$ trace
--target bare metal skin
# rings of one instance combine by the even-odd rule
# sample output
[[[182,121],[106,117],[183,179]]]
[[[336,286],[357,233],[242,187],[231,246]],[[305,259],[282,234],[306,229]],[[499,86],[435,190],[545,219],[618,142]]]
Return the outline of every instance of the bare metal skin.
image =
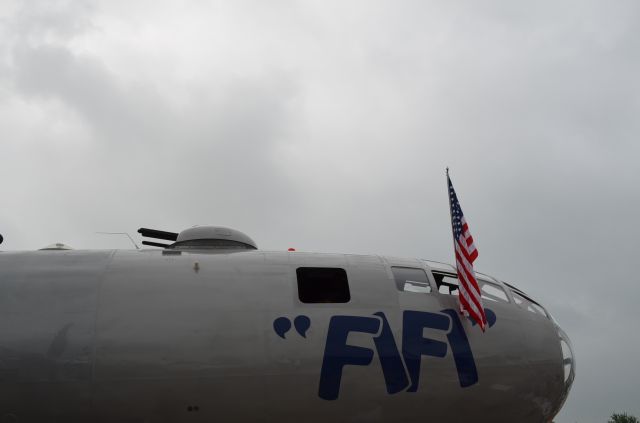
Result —
[[[478,382],[461,388],[450,346],[445,357],[422,356],[418,391],[389,394],[373,338],[378,335],[351,331],[346,342],[375,352],[370,366],[346,365],[342,368],[338,399],[329,400],[319,397],[319,382],[332,316],[376,317],[375,313],[384,313],[400,351],[403,335],[403,313],[408,310],[437,313],[458,308],[456,296],[439,293],[430,268],[424,261],[367,256],[251,251],[75,251],[0,252],[0,422],[259,422],[501,422],[538,423],[551,421],[564,402],[573,378],[573,363],[569,377],[565,378],[559,328],[550,318],[523,309],[515,304],[512,292],[501,281],[510,302],[484,304],[496,314],[495,324],[484,333],[467,319],[460,317],[477,367]],[[345,303],[302,304],[298,295],[295,270],[299,267],[333,267],[347,270],[351,301]],[[433,293],[399,292],[394,281],[390,266],[422,267],[428,274]],[[274,321],[283,316],[292,323],[297,316],[307,316],[311,324],[302,337],[293,327],[282,339],[274,330]],[[424,337],[447,343],[446,333],[425,328]]]

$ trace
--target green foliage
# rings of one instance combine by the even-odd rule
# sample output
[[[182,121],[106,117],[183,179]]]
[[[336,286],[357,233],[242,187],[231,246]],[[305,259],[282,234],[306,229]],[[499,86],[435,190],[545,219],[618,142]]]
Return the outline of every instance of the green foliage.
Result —
[[[634,416],[624,413],[620,414],[614,413],[611,417],[608,423],[640,423],[640,420]]]

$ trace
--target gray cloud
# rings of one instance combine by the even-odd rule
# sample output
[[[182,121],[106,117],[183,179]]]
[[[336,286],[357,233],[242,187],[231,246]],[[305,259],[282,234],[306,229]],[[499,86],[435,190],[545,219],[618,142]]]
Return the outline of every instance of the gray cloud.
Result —
[[[612,411],[626,410],[640,416],[636,398],[640,345],[631,334],[640,316],[634,301],[639,293],[632,266],[637,235],[633,219],[640,211],[638,184],[640,86],[639,7],[635,2],[576,2],[515,5],[511,2],[432,2],[272,3],[269,7],[250,1],[204,5],[196,1],[162,6],[149,2],[47,2],[18,2],[0,12],[0,132],[1,178],[5,181],[0,221],[6,249],[32,249],[59,240],[80,248],[129,248],[128,241],[93,234],[101,229],[134,231],[139,225],[175,230],[203,222],[227,225],[246,231],[264,248],[387,254],[452,261],[444,171],[448,165],[480,250],[478,269],[514,283],[546,304],[574,340],[579,373],[571,396],[557,422],[603,422]]]

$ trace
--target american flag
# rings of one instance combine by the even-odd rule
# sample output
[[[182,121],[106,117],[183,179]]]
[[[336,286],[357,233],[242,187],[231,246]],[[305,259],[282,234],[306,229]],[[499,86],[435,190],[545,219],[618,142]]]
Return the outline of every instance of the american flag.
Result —
[[[460,284],[459,289],[459,300],[461,312],[471,317],[481,328],[484,332],[486,324],[486,316],[482,302],[480,289],[476,280],[473,267],[473,263],[477,257],[478,253],[468,227],[447,170],[447,176],[454,243],[457,273]]]

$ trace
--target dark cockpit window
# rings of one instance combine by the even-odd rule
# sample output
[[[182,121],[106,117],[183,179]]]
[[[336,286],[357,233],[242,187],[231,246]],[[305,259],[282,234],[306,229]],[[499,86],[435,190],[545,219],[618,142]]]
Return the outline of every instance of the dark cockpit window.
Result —
[[[296,269],[298,289],[298,295],[301,302],[306,303],[346,303],[350,301],[350,293],[346,271],[341,268],[329,268],[301,267]]]
[[[456,275],[447,273],[432,272],[438,288],[438,292],[442,294],[457,295],[459,294],[459,283]]]
[[[419,268],[399,267],[391,267],[391,269],[398,291],[421,293],[431,293],[431,288],[427,276],[424,270]]]

